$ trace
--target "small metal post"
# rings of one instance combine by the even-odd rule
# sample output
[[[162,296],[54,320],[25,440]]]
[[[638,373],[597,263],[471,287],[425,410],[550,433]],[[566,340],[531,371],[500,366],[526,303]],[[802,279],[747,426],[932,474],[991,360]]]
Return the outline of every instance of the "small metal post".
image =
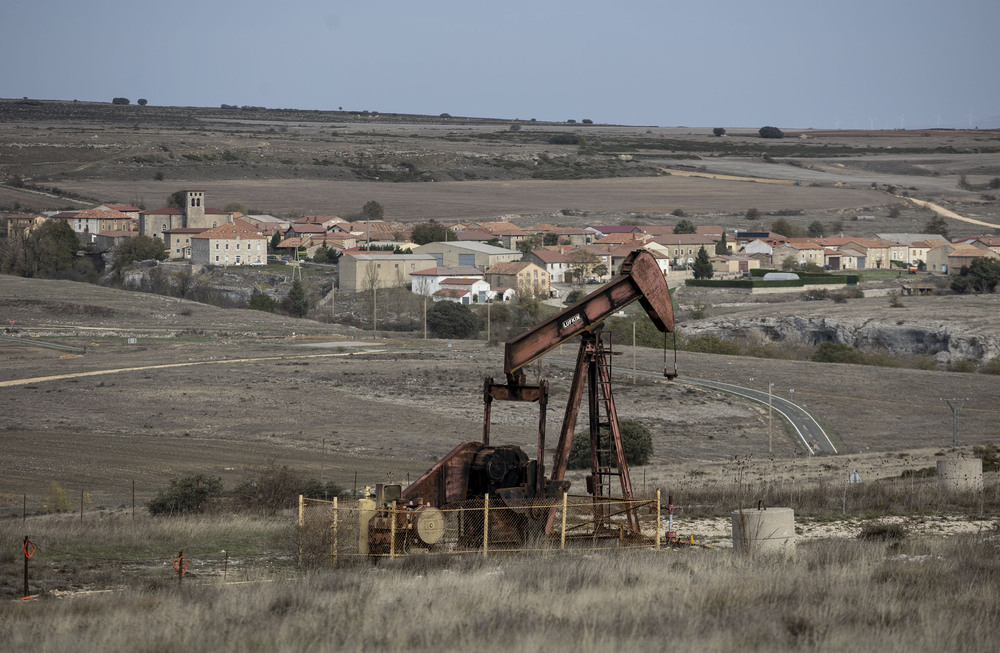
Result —
[[[656,528],[655,549],[659,550],[661,546],[661,490],[657,488],[656,495]]]
[[[390,559],[394,558],[396,553],[395,549],[396,531],[396,518],[397,520],[396,508],[397,502],[393,501],[390,506],[391,517],[390,518]]]
[[[298,515],[298,556],[300,569],[302,568],[303,562],[303,532],[305,523],[304,510],[305,503],[304,496],[300,494],[299,496]]]
[[[24,552],[24,573],[23,596],[25,597],[29,596],[29,560],[31,556],[28,549],[31,544],[27,534],[24,538],[23,550]]]
[[[83,522],[84,500],[84,492],[81,488],[80,495],[80,519],[81,523]]]
[[[484,527],[483,542],[483,557],[488,557],[488,542],[489,520],[489,495],[488,493],[484,495],[484,516],[483,523]]]
[[[338,497],[333,497],[332,516],[332,528],[333,532],[331,554],[331,561],[334,567],[336,567],[338,560],[339,538],[339,518]]]
[[[565,492],[563,493],[561,527],[561,549],[565,549],[566,531],[566,525],[568,501],[568,494]]]
[[[773,423],[772,400],[772,390],[774,383],[772,382],[768,382],[768,402],[769,410],[768,415],[769,437],[769,453],[773,453]]]
[[[228,563],[228,552],[225,550],[221,550],[224,557],[224,583],[227,579]]]
[[[135,513],[135,481],[136,480],[132,479],[132,518],[134,521]]]

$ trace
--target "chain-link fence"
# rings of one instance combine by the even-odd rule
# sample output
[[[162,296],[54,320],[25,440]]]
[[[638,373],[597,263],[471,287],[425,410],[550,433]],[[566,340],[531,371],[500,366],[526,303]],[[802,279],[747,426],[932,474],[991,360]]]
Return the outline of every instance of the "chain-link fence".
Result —
[[[389,502],[380,504],[372,499],[333,501],[301,497],[298,517],[300,562],[305,567],[349,564],[356,561],[416,554],[488,554],[501,551],[540,551],[572,548],[606,548],[659,547],[663,540],[665,515],[658,490],[655,497],[636,500],[587,496],[564,495],[560,501],[546,501],[488,496],[451,504],[444,508]]]

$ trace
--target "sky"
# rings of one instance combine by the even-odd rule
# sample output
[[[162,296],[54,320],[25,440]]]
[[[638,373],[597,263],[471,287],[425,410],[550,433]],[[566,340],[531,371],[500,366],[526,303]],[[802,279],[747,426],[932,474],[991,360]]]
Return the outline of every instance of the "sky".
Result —
[[[193,106],[250,105],[274,108],[333,109],[554,121],[590,119],[598,123],[657,126],[882,129],[1000,127],[1000,3],[995,0],[758,0],[665,0],[477,2],[473,0],[378,1],[258,0],[0,0],[0,97],[110,102],[113,97],[144,98],[152,105]]]

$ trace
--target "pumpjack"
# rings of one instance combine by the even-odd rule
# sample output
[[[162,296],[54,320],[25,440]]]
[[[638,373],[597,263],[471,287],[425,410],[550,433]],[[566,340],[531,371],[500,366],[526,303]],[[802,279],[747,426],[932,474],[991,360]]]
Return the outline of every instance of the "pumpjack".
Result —
[[[617,277],[553,317],[506,342],[504,356],[505,383],[486,378],[483,387],[484,413],[482,441],[461,443],[401,493],[397,505],[440,508],[458,507],[489,498],[489,541],[495,544],[524,542],[529,536],[552,533],[557,501],[569,490],[570,484],[565,478],[573,436],[584,393],[588,396],[591,473],[586,479],[586,490],[597,508],[591,537],[604,534],[639,533],[638,515],[630,502],[633,495],[612,388],[609,353],[600,337],[605,319],[638,300],[658,330],[665,333],[674,331],[674,318],[668,286],[652,254],[638,249],[626,258]],[[549,396],[548,381],[527,384],[525,367],[546,353],[577,336],[581,339],[576,364],[549,476],[544,465],[546,412]],[[490,444],[491,413],[493,401],[538,402],[539,408],[537,459],[530,458],[519,446]],[[611,498],[624,508],[602,510]],[[621,495],[612,497],[615,476],[618,480]],[[665,377],[674,378],[677,371],[664,368]]]

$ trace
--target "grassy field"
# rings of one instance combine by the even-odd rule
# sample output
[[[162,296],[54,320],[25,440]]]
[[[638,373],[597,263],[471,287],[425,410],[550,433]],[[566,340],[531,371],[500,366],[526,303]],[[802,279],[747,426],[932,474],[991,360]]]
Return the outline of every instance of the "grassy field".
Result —
[[[48,592],[29,602],[0,601],[3,638],[8,646],[35,650],[336,651],[405,650],[425,651],[508,650],[605,651],[611,648],[646,649],[664,646],[703,651],[764,650],[940,651],[945,650],[990,650],[995,640],[1000,572],[996,530],[948,537],[896,538],[898,531],[869,528],[870,539],[836,538],[800,544],[792,557],[740,557],[725,550],[687,549],[479,556],[416,556],[365,566],[297,573],[287,555],[260,556],[268,544],[295,539],[279,523],[237,518],[200,518],[79,527],[33,523],[41,547],[34,558],[44,574],[65,579],[64,592]],[[169,562],[181,547],[197,557],[180,588]],[[3,549],[20,548],[20,540],[4,524]],[[222,578],[221,548],[231,551],[229,574]],[[113,588],[106,592],[73,592],[97,582]],[[4,554],[4,569],[16,568],[19,556]],[[94,561],[128,558],[116,567]],[[6,573],[5,583],[17,584],[16,574]]]

